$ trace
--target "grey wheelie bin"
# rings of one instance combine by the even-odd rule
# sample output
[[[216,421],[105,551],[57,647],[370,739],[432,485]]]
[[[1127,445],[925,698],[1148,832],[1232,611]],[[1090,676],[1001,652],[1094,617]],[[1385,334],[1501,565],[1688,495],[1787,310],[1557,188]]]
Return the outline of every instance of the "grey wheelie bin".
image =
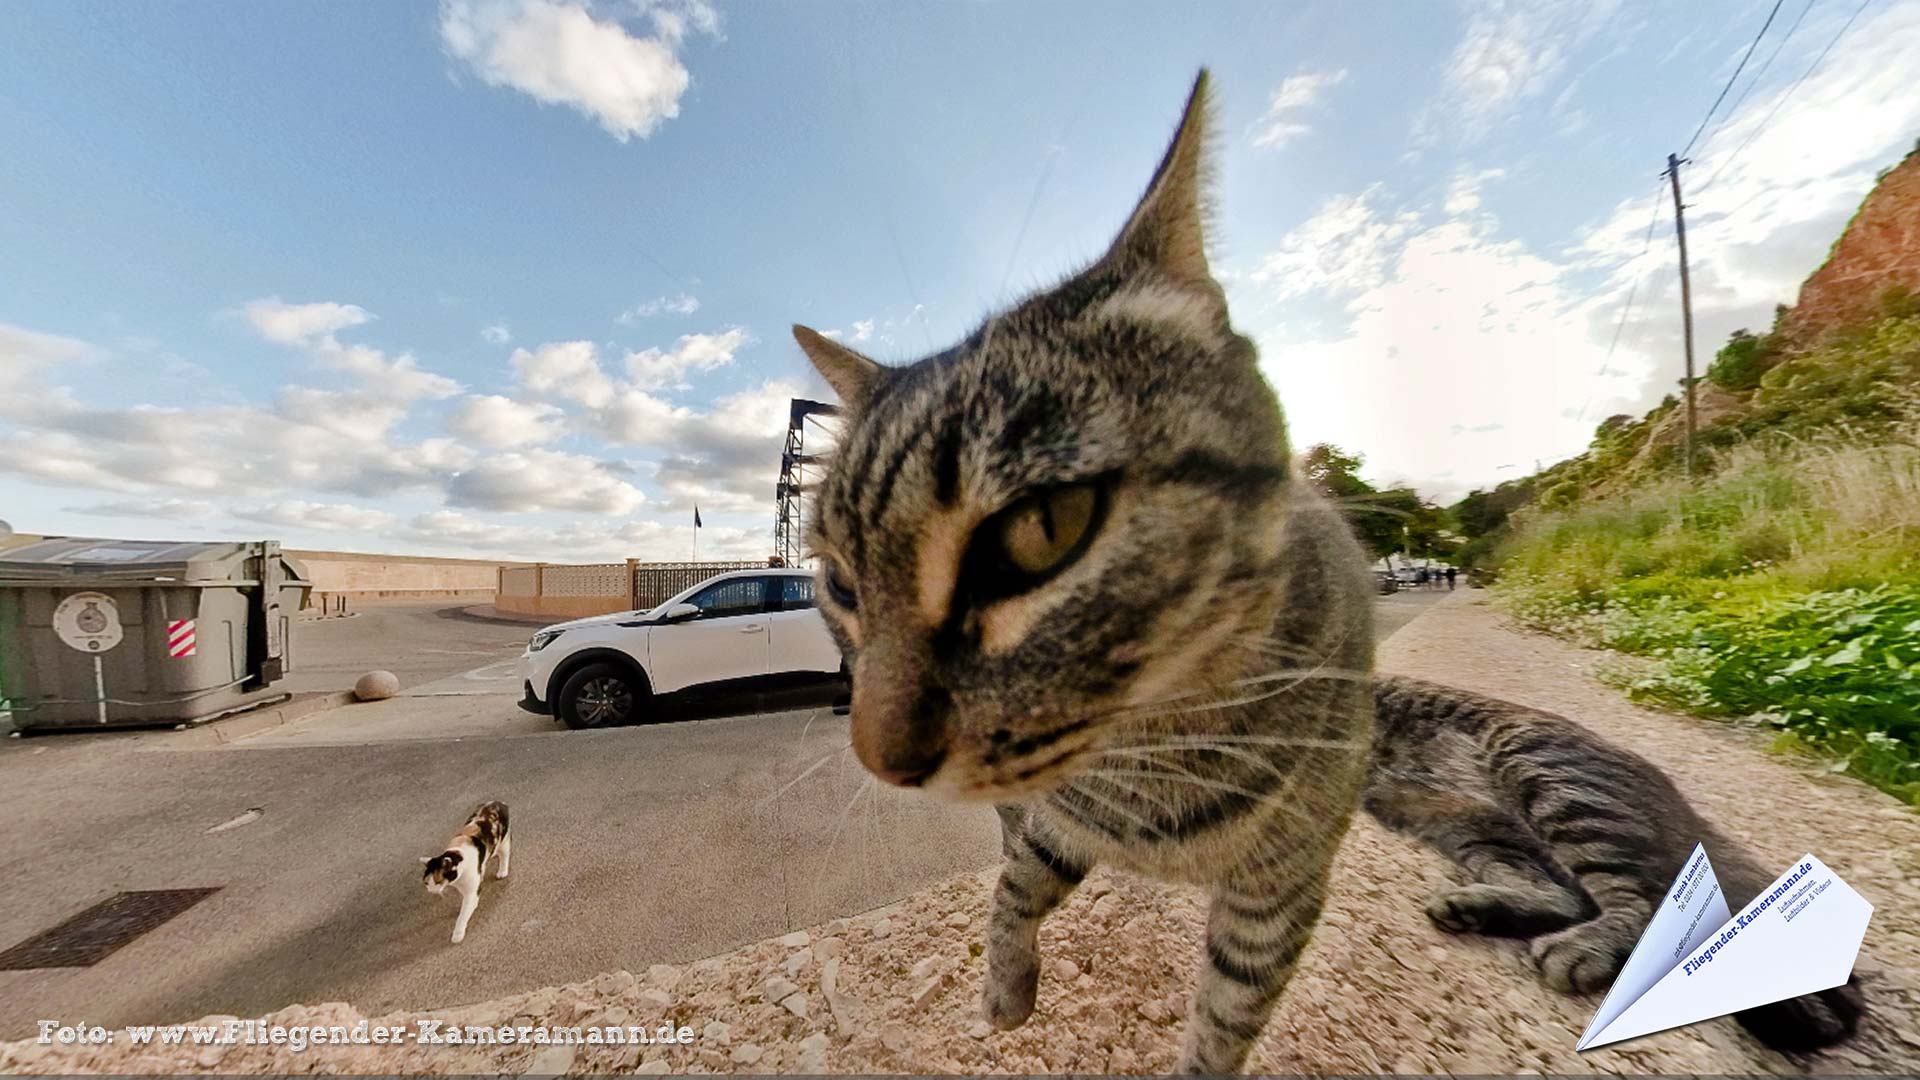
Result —
[[[163,542],[53,537],[0,553],[0,697],[8,700],[14,727],[24,730],[66,730],[196,723],[281,697],[272,687],[293,666],[290,625],[311,587],[303,566],[282,554],[278,542]]]

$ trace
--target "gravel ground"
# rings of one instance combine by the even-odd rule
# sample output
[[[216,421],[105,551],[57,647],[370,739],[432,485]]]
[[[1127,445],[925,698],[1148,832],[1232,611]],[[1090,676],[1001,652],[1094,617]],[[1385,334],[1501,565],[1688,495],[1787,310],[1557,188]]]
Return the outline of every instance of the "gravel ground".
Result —
[[[1855,781],[1765,754],[1747,732],[1635,708],[1590,675],[1601,655],[1503,628],[1480,594],[1461,593],[1416,620],[1382,647],[1383,668],[1473,688],[1570,715],[1663,765],[1702,811],[1778,867],[1811,849],[1877,906],[1858,967],[1874,1012],[1850,1044],[1807,1059],[1772,1054],[1722,1019],[1579,1055],[1571,1048],[1599,1000],[1561,996],[1538,985],[1516,944],[1441,935],[1421,914],[1425,895],[1450,880],[1439,858],[1360,819],[1344,847],[1326,917],[1251,1066],[1266,1072],[1914,1073],[1920,1061],[1920,818]],[[691,1046],[320,1047],[300,1053],[270,1046],[152,1049],[0,1046],[0,1072],[415,1072],[457,1073],[660,1072],[1167,1072],[1172,1066],[1203,919],[1193,892],[1097,871],[1041,932],[1047,968],[1034,1021],[1017,1033],[991,1033],[977,1018],[983,920],[992,875],[957,878],[889,908],[752,945],[684,967],[658,967],[469,1006],[372,1018],[379,1023],[656,1025],[667,1019],[697,1032]],[[275,1024],[351,1024],[361,1018],[349,1004],[292,1007],[269,1018]]]

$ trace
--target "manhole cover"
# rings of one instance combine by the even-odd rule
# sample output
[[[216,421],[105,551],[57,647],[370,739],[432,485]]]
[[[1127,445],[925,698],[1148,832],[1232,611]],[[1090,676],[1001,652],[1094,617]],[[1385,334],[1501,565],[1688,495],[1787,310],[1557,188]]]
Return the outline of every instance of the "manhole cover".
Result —
[[[0,953],[0,970],[15,970],[92,966],[130,942],[161,925],[218,891],[218,887],[122,892],[39,934]]]

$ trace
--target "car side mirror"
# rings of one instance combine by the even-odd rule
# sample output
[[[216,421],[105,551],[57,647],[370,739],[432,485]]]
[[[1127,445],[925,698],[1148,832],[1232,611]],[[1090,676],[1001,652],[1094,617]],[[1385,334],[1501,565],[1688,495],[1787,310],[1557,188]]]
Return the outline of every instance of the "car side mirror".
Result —
[[[702,609],[692,603],[680,603],[669,608],[665,615],[665,621],[670,622],[685,621],[697,617],[702,613]]]

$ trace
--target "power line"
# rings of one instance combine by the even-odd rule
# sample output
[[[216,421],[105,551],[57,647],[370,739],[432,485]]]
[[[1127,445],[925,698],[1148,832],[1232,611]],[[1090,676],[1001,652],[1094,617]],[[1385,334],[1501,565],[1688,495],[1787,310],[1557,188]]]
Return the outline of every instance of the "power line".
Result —
[[[1634,307],[1640,288],[1655,271],[1651,268],[1635,278],[1616,324],[1603,364],[1596,374],[1604,376],[1610,373],[1612,359],[1620,342],[1623,331]],[[1644,233],[1642,250],[1634,258],[1634,262],[1642,258],[1649,252],[1654,229],[1657,224],[1663,191],[1661,184],[1657,183],[1651,202],[1651,211],[1648,225]],[[1592,402],[1593,392],[1590,388],[1576,419],[1583,420]]]
[[[1720,105],[1724,100],[1746,65],[1760,41],[1774,20],[1784,0],[1775,0],[1767,18],[1746,51],[1730,78],[1705,115],[1696,131],[1677,156],[1684,157],[1693,147]]]
[[[1766,129],[1784,104],[1802,84],[1820,65],[1873,0],[1863,0],[1813,62],[1775,102],[1772,108],[1747,138],[1696,191],[1696,195],[1703,194]]]
[[[1728,108],[1707,138],[1707,144],[1711,144],[1715,138],[1728,129],[1728,125],[1757,85],[1761,83],[1774,62],[1780,56],[1818,0],[1808,0],[1774,49]]]

